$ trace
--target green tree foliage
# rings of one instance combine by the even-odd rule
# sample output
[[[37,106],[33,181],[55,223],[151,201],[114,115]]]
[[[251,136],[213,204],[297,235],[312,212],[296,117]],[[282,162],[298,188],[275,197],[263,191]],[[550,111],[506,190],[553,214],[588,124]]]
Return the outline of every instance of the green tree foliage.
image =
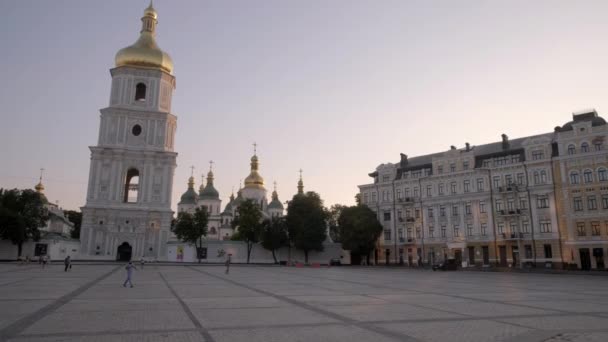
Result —
[[[383,228],[381,224],[378,220],[375,212],[365,205],[356,205],[358,206],[347,207],[342,210],[338,220],[342,246],[344,249],[349,250],[354,254],[365,255],[369,264],[369,253],[375,249],[375,245],[382,232]]]
[[[74,224],[74,226],[70,233],[70,236],[75,239],[79,239],[80,237],[80,232],[82,221],[82,212],[71,210],[64,210],[64,214],[68,219],[68,220]]]
[[[287,226],[284,218],[278,217],[274,217],[270,220],[265,220],[262,226],[261,243],[264,248],[271,251],[275,264],[278,263],[275,252],[278,249],[288,244],[288,237]]]
[[[173,231],[179,239],[185,242],[193,243],[197,249],[198,262],[201,262],[200,256],[198,252],[199,248],[202,248],[203,241],[202,237],[207,235],[208,217],[207,211],[205,207],[198,207],[193,214],[186,212],[180,212],[174,222]]]
[[[48,211],[45,206],[44,199],[39,193],[29,189],[23,190],[14,189],[10,190],[0,189],[0,238],[9,240],[14,244],[18,246],[18,253],[17,257],[21,257],[23,243],[29,240],[39,241],[40,237],[40,232],[39,228],[44,227],[49,218]]]
[[[332,241],[336,243],[340,243],[341,241],[339,227],[338,220],[343,209],[348,207],[340,204],[332,205],[328,212],[328,216],[329,234]]]
[[[248,199],[242,202],[237,209],[235,218],[232,222],[232,227],[237,230],[236,234],[238,239],[245,242],[247,245],[247,263],[250,263],[250,257],[254,244],[259,242],[262,229],[262,213],[258,205],[253,201]]]
[[[328,214],[323,206],[323,202],[318,194],[314,192],[308,192],[305,194],[298,194],[293,197],[292,201],[289,202],[286,220],[288,226],[289,238],[294,247],[303,251],[305,255],[305,262],[308,263],[308,252],[312,250],[317,251],[323,251],[323,242],[326,238],[326,233]]]

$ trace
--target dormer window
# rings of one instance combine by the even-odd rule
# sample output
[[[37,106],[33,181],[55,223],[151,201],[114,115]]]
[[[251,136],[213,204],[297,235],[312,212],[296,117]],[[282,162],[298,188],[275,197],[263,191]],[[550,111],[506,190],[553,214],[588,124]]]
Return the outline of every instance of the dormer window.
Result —
[[[135,100],[138,101],[145,101],[146,99],[146,85],[143,83],[139,83],[136,85],[136,89]]]

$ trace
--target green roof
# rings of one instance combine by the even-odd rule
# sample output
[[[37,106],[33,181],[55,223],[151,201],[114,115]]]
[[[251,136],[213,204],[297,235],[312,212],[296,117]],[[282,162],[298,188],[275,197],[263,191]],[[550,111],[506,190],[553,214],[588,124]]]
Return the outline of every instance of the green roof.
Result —
[[[188,190],[182,195],[179,203],[177,204],[196,204],[198,199],[196,192],[193,188],[188,188]]]

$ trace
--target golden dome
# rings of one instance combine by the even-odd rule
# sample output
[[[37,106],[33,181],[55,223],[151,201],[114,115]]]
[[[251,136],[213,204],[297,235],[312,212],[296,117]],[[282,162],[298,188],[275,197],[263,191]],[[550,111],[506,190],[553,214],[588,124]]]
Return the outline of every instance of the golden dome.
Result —
[[[155,40],[155,29],[157,22],[157,13],[151,3],[149,7],[145,9],[142,19],[142,28],[139,39],[132,45],[119,50],[115,57],[115,63],[116,67],[125,66],[132,66],[159,69],[168,73],[171,73],[173,69],[173,63],[170,56],[159,48]]]
[[[245,182],[245,188],[264,189],[264,180],[258,172],[258,159],[255,154],[251,159],[251,170],[250,174],[246,177]]]
[[[35,190],[39,193],[42,193],[45,189],[45,188],[41,181],[35,186]]]

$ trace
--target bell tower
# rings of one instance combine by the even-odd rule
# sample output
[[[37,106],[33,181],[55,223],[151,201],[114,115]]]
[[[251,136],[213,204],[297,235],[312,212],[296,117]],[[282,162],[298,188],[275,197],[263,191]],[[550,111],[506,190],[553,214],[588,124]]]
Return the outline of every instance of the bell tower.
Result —
[[[115,58],[116,67],[110,70],[112,79],[109,106],[101,110],[98,144],[90,147],[91,157],[86,203],[82,208],[83,218],[81,233],[81,259],[92,259],[128,260],[132,258],[166,259],[166,245],[169,235],[172,216],[171,203],[172,184],[177,155],[174,151],[174,141],[177,119],[171,111],[171,101],[176,79],[172,74],[173,64],[170,56],[159,48],[156,42],[157,11],[151,5],[143,11],[141,35],[134,44],[118,51]]]

